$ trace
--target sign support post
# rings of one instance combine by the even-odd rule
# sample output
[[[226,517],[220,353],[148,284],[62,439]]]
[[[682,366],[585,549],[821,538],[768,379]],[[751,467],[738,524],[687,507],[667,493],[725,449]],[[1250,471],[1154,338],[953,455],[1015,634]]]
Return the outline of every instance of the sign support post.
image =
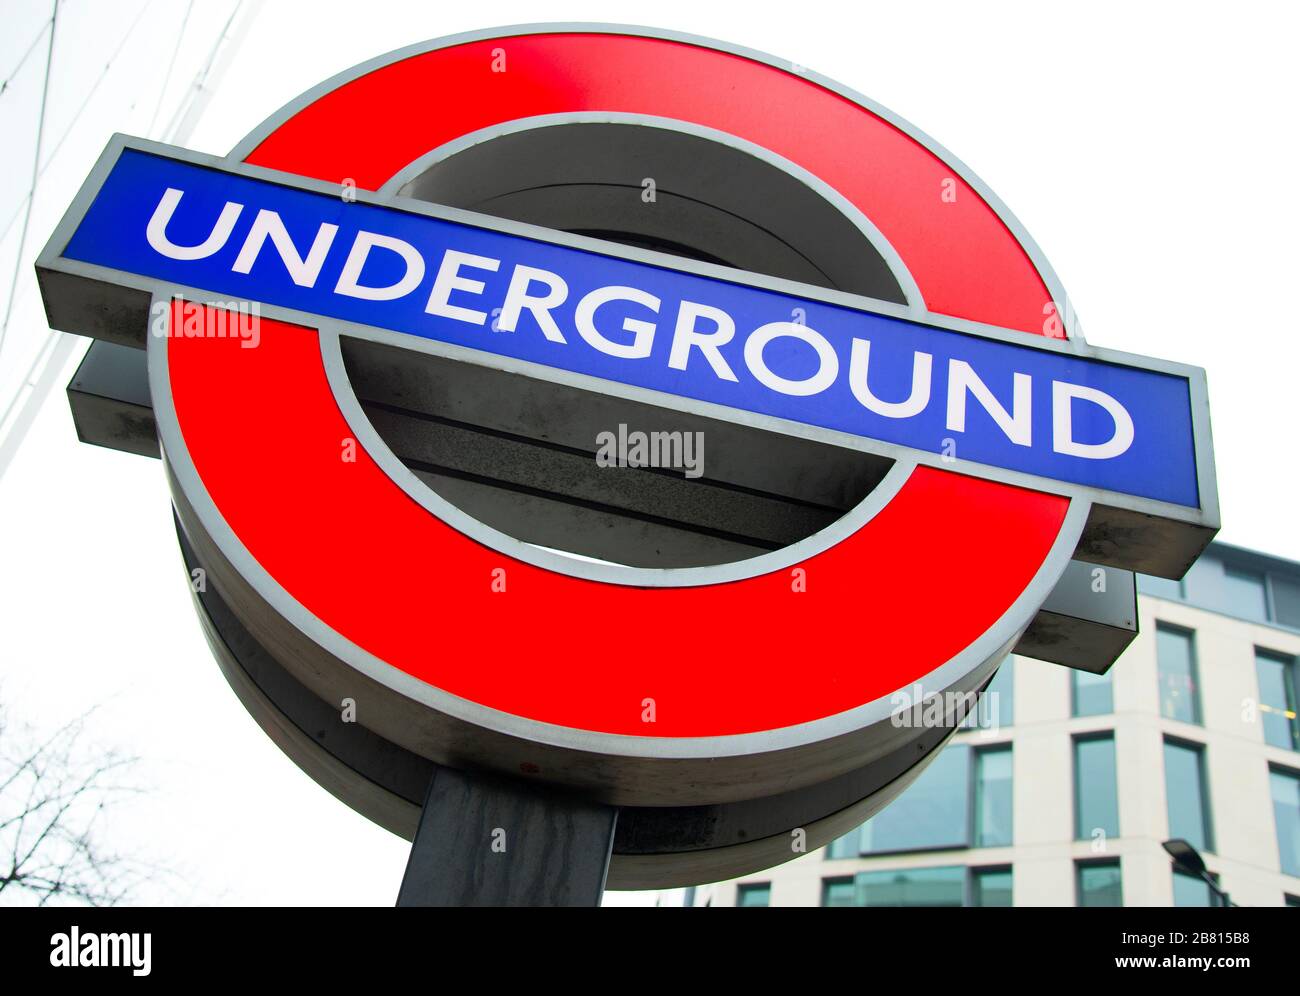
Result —
[[[438,767],[432,778],[398,897],[397,906],[599,906],[605,884],[617,818],[617,808],[584,801],[505,778]]]

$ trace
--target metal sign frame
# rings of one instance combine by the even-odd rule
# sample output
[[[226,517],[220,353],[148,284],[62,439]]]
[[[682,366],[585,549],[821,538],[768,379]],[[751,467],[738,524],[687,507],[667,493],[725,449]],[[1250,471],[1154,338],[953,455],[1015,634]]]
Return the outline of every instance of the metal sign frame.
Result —
[[[954,512],[943,501],[951,472],[973,469],[924,452],[365,326],[267,306],[262,319],[281,329],[313,330],[310,350],[294,354],[321,366],[315,395],[341,416],[367,458],[403,499],[429,514],[453,555],[517,565],[526,578],[544,577],[556,604],[625,597],[645,601],[717,596],[735,616],[745,612],[737,593],[754,592],[748,611],[759,616],[792,567],[833,582],[800,604],[798,620],[820,648],[835,648],[844,621],[862,613],[845,594],[853,558],[890,559],[863,539],[871,525],[878,544],[885,516],[907,514],[909,528]],[[917,729],[897,724],[898,701],[887,693],[811,721],[716,735],[633,735],[553,722],[493,708],[420,679],[351,640],[295,599],[232,529],[195,461],[172,391],[175,371],[194,357],[172,357],[168,337],[145,339],[145,319],[156,304],[212,298],[204,289],[148,279],[60,258],[71,232],[115,158],[128,147],[178,156],[174,150],[117,136],[37,263],[51,325],[136,348],[147,345],[150,393],[187,561],[209,571],[219,597],[198,602],[213,648],[241,698],[290,755],[338,795],[399,831],[412,793],[375,790],[396,750],[435,767],[430,798],[452,790],[437,766],[492,769],[556,788],[542,803],[568,797],[587,809],[582,822],[597,843],[630,828],[614,851],[613,880],[628,888],[729,876],[793,856],[786,831],[803,826],[811,848],[856,824],[907,785],[961,721],[960,710],[944,709],[941,723]],[[867,99],[809,71],[751,50],[673,32],[610,25],[554,24],[491,29],[415,45],[360,65],[312,89],[265,121],[225,158],[180,153],[187,161],[337,196],[339,186],[326,182],[352,137],[325,150],[312,147],[296,124],[339,93],[370,101],[387,85],[405,102],[414,71],[452,49],[486,53],[483,43],[513,44],[543,63],[568,45],[580,56],[610,45],[690,55],[717,79],[774,69],[809,84],[808,95],[831,94],[923,149],[989,210],[1015,243],[1017,280],[1042,283],[1070,339],[1063,341],[931,313],[908,263],[911,249],[896,249],[850,195],[735,130],[665,111],[681,97],[666,92],[662,107],[560,109],[473,128],[432,149],[417,148],[394,169],[363,162],[356,199],[715,279],[755,286],[1066,355],[1122,364],[1137,358],[1090,347],[1083,340],[1060,282],[1015,218],[967,168],[926,135]],[[405,349],[414,359],[467,364],[481,371],[713,420],[786,439],[874,454],[892,464],[867,499],[834,524],[784,549],[735,563],[704,568],[656,569],[585,563],[539,549],[480,523],[435,493],[406,468],[369,423],[344,367],[344,340]],[[677,129],[757,155],[835,202],[880,252],[906,299],[902,306],[399,198],[398,192],[446,155],[518,130],[578,121]],[[1188,379],[1201,507],[1194,509],[980,467],[990,502],[1004,504],[1007,552],[967,536],[949,550],[927,547],[930,560],[988,558],[1000,573],[1025,572],[996,621],[936,666],[901,683],[936,694],[977,692],[1032,626],[1043,646],[1067,641],[1053,628],[1077,610],[1064,583],[1077,587],[1080,574],[1114,567],[1179,577],[1219,527],[1204,373],[1178,364],[1141,363]],[[350,771],[328,744],[303,736],[305,718],[347,695],[360,703],[371,758]],[[467,898],[455,883],[429,891],[428,834],[420,833],[403,900]],[[480,813],[512,810],[523,821],[542,811],[515,798],[508,779],[483,792]],[[1132,575],[1122,575],[1105,611],[1118,616],[1119,647],[1131,636]],[[526,901],[544,862],[532,854],[517,886],[496,894],[496,901]],[[440,860],[483,869],[483,850],[475,844]],[[757,632],[747,633],[736,654],[780,653]],[[585,882],[604,879],[604,860],[584,861]],[[1014,520],[1020,508],[1038,523],[1027,533]],[[556,620],[557,640],[577,632],[568,620]],[[707,628],[687,613],[687,631],[707,637]],[[542,631],[547,618],[533,611],[529,624]],[[924,577],[901,582],[927,594]],[[506,633],[512,651],[528,643]],[[439,816],[425,806],[426,828]]]

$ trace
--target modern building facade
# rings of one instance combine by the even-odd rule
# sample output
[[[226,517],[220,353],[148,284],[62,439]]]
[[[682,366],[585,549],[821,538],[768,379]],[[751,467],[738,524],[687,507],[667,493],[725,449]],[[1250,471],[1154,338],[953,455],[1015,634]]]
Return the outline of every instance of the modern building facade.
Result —
[[[1243,906],[1300,906],[1300,723],[1296,720],[1300,642],[1300,564],[1215,543],[1180,583],[1144,577],[1139,580],[1140,636],[1103,677],[1014,656],[1001,668],[977,714],[910,788],[863,826],[826,847],[760,874],[688,891],[688,903],[703,906],[1067,906],[1071,905],[1200,906],[1219,902],[1202,880],[1174,873],[1161,842],[1180,837],[1195,845],[1222,889]]]

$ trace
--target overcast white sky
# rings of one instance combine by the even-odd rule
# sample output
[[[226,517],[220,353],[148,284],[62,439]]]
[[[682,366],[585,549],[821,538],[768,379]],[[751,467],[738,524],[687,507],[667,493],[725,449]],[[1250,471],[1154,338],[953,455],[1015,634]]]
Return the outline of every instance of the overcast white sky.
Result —
[[[1300,530],[1295,526],[1298,322],[1288,297],[1296,283],[1300,210],[1295,183],[1298,16],[1277,4],[1081,4],[857,3],[502,2],[448,3],[267,2],[190,145],[220,155],[276,108],[342,68],[416,40],[487,26],[546,20],[589,20],[643,23],[717,37],[778,55],[838,79],[910,120],[962,158],[1016,213],[1060,274],[1092,343],[1207,367],[1226,541],[1300,560]],[[0,486],[0,694],[17,715],[46,728],[98,703],[93,736],[145,758],[141,774],[153,791],[112,824],[113,841],[164,860],[181,878],[162,899],[191,902],[392,904],[407,846],[335,801],[287,760],[244,712],[211,659],[189,603],[159,463],[77,444],[62,391],[52,396]],[[34,213],[28,252],[44,243],[56,214]],[[144,15],[178,22],[184,3],[154,0]],[[70,175],[83,176],[96,149],[68,153]],[[71,0],[63,28],[74,31],[85,0]],[[417,113],[436,113],[437,100],[421,100]],[[126,18],[142,5],[124,2],[118,5]]]

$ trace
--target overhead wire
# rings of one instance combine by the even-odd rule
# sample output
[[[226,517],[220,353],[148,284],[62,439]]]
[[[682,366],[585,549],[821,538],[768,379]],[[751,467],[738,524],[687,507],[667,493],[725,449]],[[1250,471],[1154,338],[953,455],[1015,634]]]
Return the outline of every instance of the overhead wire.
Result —
[[[49,41],[40,108],[38,112],[36,136],[31,183],[27,194],[22,226],[3,321],[0,325],[0,358],[3,358],[3,349],[13,309],[19,274],[21,270],[34,197],[34,192],[39,179],[43,138],[50,83],[59,4],[59,0],[55,0],[49,28]]]
[[[50,154],[38,168],[24,201],[29,205],[34,196],[39,180],[64,144],[106,77],[113,64],[121,53],[130,37],[138,26],[145,12],[152,6],[153,0],[149,0],[141,9],[90,89],[82,103],[59,138]],[[0,240],[5,237],[17,217],[17,211],[0,231]]]
[[[51,364],[61,369],[70,357],[75,338],[55,330],[42,346],[0,415],[0,478],[52,386]],[[40,179],[92,99],[153,1],[144,4],[48,157],[42,157],[44,125],[54,47],[54,28],[60,0],[56,0],[48,27],[50,37],[31,187],[26,196],[26,213],[3,324],[0,328],[0,350],[3,344],[18,294],[18,277],[21,272],[31,210]],[[246,1],[238,0],[203,65],[164,133],[164,138],[173,134],[183,121],[186,105],[198,99],[190,94],[200,93],[236,17]],[[151,132],[177,60],[174,56],[163,82],[163,89],[150,126]],[[175,49],[179,51],[193,5],[192,0],[178,31]],[[30,388],[26,403],[19,409],[19,401]],[[16,213],[0,237],[4,236],[17,218]],[[16,409],[18,414],[9,422]]]
[[[190,0],[187,6],[178,31],[177,41],[172,50],[172,54],[159,93],[159,97],[145,134],[151,135],[162,107],[176,62],[180,52],[181,44],[194,4],[194,0]]]
[[[12,70],[0,80],[0,95],[6,92],[11,81],[15,78],[37,47],[47,31],[51,29],[53,22],[53,17],[46,20]]]

